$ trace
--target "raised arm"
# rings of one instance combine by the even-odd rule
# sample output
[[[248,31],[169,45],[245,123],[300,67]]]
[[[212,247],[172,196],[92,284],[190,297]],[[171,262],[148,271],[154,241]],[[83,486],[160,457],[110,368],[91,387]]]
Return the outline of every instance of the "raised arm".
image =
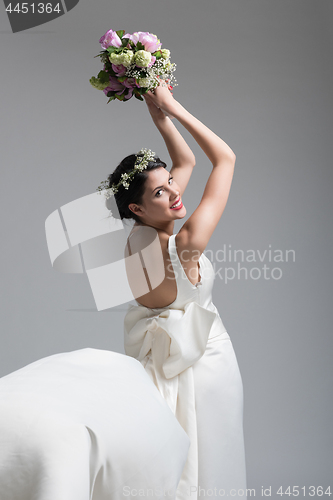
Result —
[[[192,151],[169,117],[160,109],[156,106],[150,97],[144,95],[148,108],[154,123],[162,136],[168,150],[172,162],[172,166],[170,172],[180,189],[180,195],[182,196],[188,183],[194,167],[195,165],[195,157]]]
[[[205,187],[202,198],[197,208],[184,224],[178,234],[177,245],[182,248],[191,249],[195,251],[203,252],[225,208],[230,191],[234,170],[236,155],[228,145],[219,137],[201,122],[187,111],[182,105],[173,98],[169,90],[165,87],[160,86],[155,89],[154,93],[148,92],[149,97],[154,103],[158,107],[164,112],[173,116],[188,130],[212,163],[212,170]]]

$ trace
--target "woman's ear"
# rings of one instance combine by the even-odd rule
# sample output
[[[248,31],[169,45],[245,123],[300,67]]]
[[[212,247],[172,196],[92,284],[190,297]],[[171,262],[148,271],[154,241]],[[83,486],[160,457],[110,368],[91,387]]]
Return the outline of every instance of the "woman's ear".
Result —
[[[136,215],[142,215],[143,213],[143,212],[139,206],[133,203],[132,203],[128,205],[128,208]]]

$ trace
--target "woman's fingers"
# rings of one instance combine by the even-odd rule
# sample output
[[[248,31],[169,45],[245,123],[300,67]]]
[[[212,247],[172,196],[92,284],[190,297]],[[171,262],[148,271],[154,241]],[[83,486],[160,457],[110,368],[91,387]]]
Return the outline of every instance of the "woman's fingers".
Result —
[[[146,102],[147,106],[151,108],[154,107],[154,108],[158,107],[156,103],[155,103],[153,98],[149,95],[148,94],[144,94],[143,96]]]
[[[156,114],[156,108],[161,111],[163,115],[169,116],[171,119],[174,118],[171,111],[174,100],[173,96],[169,89],[165,85],[165,87],[160,84],[154,89],[154,93],[149,90],[144,96],[150,112]]]
[[[147,103],[149,103],[154,104],[153,99],[151,98],[152,97],[146,94],[143,94],[143,96],[145,99]]]
[[[163,111],[150,100],[149,97],[145,97],[146,105],[147,103],[148,110],[155,123],[160,120],[165,118]]]
[[[145,96],[143,96],[149,109],[154,110],[154,109],[158,109],[158,108],[154,102],[149,97],[144,95]]]
[[[150,89],[146,94],[143,95],[146,96],[150,98],[154,96],[154,95]]]

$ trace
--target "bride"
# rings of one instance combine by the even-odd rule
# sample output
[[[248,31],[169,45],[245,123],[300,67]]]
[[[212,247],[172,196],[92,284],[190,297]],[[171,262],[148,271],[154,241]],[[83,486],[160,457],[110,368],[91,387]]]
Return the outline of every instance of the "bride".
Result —
[[[2,500],[86,500],[107,500],[136,496],[165,497],[180,499],[219,496],[246,498],[246,475],[243,430],[243,385],[231,339],[212,300],[214,269],[204,252],[226,206],[232,181],[236,156],[227,144],[176,101],[166,85],[162,82],[157,88],[144,96],[152,120],[163,137],[172,162],[170,173],[166,169],[166,164],[148,149],[126,157],[108,178],[120,218],[135,221],[125,249],[127,256],[141,255],[142,271],[128,267],[128,281],[138,304],[129,304],[124,321],[124,342],[126,355],[93,349],[85,349],[44,358],[0,380],[0,490]],[[175,221],[186,216],[183,196],[195,164],[194,155],[171,120],[175,119],[187,129],[210,160],[212,167],[200,203],[177,234],[173,234]],[[149,245],[153,234],[157,236],[158,246]]]

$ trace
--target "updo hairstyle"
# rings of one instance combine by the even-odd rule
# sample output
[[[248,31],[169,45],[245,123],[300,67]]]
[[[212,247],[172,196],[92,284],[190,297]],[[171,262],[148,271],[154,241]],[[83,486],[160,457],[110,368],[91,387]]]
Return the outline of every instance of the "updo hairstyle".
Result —
[[[142,171],[137,171],[130,181],[128,190],[122,185],[118,186],[118,191],[106,200],[106,207],[111,210],[113,218],[122,219],[134,219],[137,223],[141,222],[139,217],[131,211],[127,206],[132,203],[140,205],[142,203],[143,195],[145,191],[145,183],[148,177],[147,172],[148,171],[161,167],[166,168],[167,166],[159,157],[155,156],[153,161],[148,162],[147,168]],[[112,184],[118,184],[123,173],[127,173],[133,170],[138,157],[143,157],[143,153],[139,154],[132,154],[123,159],[113,172],[108,177],[108,187],[110,188]]]

